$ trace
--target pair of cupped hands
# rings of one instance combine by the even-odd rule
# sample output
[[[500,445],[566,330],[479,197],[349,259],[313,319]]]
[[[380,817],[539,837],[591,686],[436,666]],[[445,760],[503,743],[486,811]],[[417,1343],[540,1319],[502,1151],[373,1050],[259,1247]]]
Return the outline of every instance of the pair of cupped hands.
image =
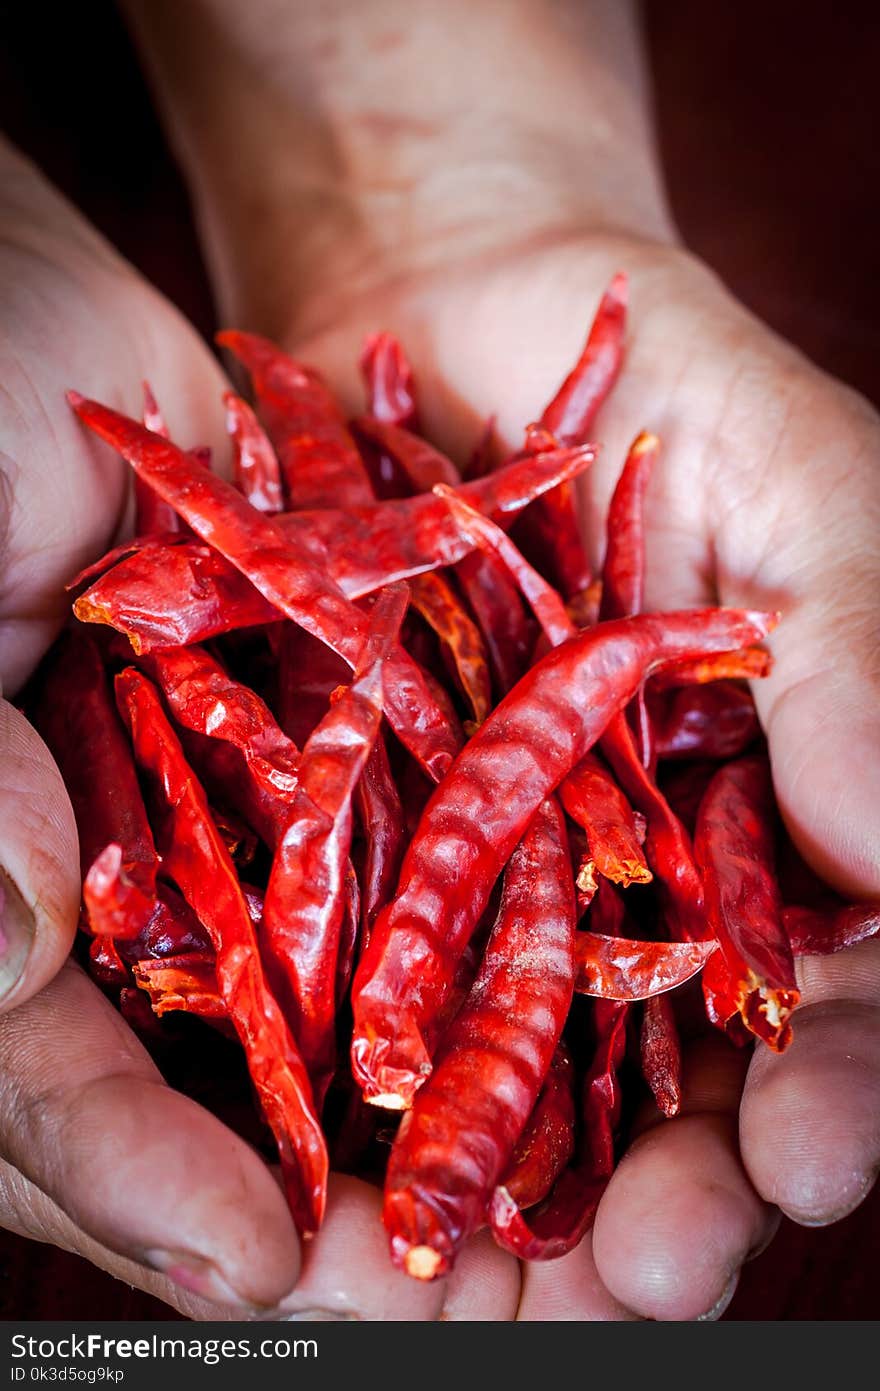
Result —
[[[16,1232],[69,1249],[193,1317],[358,1317],[372,1319],[691,1319],[720,1313],[744,1263],[771,1242],[782,1212],[803,1224],[828,1224],[853,1209],[870,1190],[880,1158],[880,946],[868,943],[835,957],[798,963],[804,1002],[794,1018],[795,1043],[783,1056],[735,1051],[714,1034],[688,1044],[683,1115],[670,1123],[648,1114],[604,1195],[592,1233],[564,1260],[522,1267],[480,1233],[447,1279],[423,1285],[392,1269],[380,1216],[381,1193],[348,1176],[332,1180],[326,1226],[302,1248],[275,1177],[244,1141],[164,1082],[136,1036],[69,956],[81,898],[75,825],[58,770],[13,701],[62,621],[65,582],[125,529],[128,470],[78,425],[63,396],[71,387],[136,416],[146,377],[181,445],[210,444],[223,460],[222,368],[208,345],[22,158],[6,147],[0,156],[0,521],[3,530],[0,617],[0,856],[3,892],[0,1041],[0,1223]],[[503,443],[513,449],[574,360],[602,290],[618,268],[629,273],[632,311],[626,369],[600,419],[601,458],[584,481],[584,520],[594,560],[602,555],[600,521],[628,442],[644,426],[664,441],[649,500],[647,608],[683,607],[712,602],[782,610],[771,644],[776,669],[754,692],[770,747],[777,796],[793,837],[817,871],[851,896],[880,897],[880,658],[877,635],[880,426],[868,404],[806,362],[735,303],[706,268],[672,244],[587,228],[505,242],[497,235],[461,248],[449,237],[411,274],[361,276],[350,295],[339,281],[310,315],[284,309],[285,277],[263,260],[264,299],[279,276],[272,324],[257,312],[234,326],[271,332],[293,353],[321,369],[349,408],[359,404],[355,362],[365,332],[385,327],[400,336],[417,370],[427,434],[462,458],[493,411]]]

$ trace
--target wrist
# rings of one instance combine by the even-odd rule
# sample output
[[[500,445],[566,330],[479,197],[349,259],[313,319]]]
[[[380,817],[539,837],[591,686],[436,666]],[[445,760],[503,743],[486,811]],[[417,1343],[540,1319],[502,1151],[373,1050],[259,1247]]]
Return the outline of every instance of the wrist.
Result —
[[[274,332],[308,333],[339,314],[338,298],[354,299],[389,285],[551,241],[611,233],[674,242],[653,143],[638,38],[629,4],[616,0],[515,0],[413,5],[396,0],[331,0],[297,7],[294,24],[271,27],[272,8],[256,2],[245,14],[228,0],[175,5],[129,0],[192,191],[223,318]]]

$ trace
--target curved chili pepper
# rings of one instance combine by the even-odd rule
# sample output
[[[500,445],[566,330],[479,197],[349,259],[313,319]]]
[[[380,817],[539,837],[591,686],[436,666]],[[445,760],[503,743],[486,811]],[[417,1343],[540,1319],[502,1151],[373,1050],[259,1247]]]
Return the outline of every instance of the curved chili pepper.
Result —
[[[450,1270],[463,1244],[484,1220],[487,1203],[531,1114],[553,1058],[572,1001],[575,910],[564,823],[559,807],[550,799],[540,807],[506,869],[499,915],[470,994],[448,1030],[435,1070],[402,1123],[389,1158],[383,1213],[394,1263],[420,1279],[432,1279]]]
[[[340,695],[306,743],[299,762],[298,781],[285,830],[276,849],[264,905],[263,926],[269,948],[290,983],[294,1014],[294,1031],[320,1107],[335,1064],[334,1026],[340,934],[345,906],[345,871],[352,835],[351,795],[377,738],[382,714],[383,667],[397,636],[409,597],[405,585],[383,591],[372,611],[367,636],[353,682]]]
[[[654,677],[650,686],[656,691],[694,684],[704,684],[717,681],[732,680],[762,679],[770,675],[773,668],[772,654],[761,646],[752,646],[735,653],[719,653],[698,661],[682,663],[671,667]]]
[[[672,942],[640,941],[622,937],[609,937],[586,931],[578,931],[575,942],[577,973],[575,989],[580,993],[607,999],[632,1001],[646,999],[682,985],[700,971],[718,944],[713,940],[698,942]]]
[[[428,623],[452,658],[461,685],[470,705],[474,721],[481,724],[488,714],[492,703],[487,653],[478,629],[463,608],[449,581],[438,573],[418,575],[411,584],[412,605]]]
[[[233,477],[237,486],[252,505],[262,512],[277,513],[283,509],[284,503],[279,463],[271,444],[250,407],[232,391],[224,393],[223,400],[226,410],[226,430],[233,442]]]
[[[806,907],[792,906],[783,909],[783,922],[794,956],[833,954],[880,934],[880,903],[863,904],[843,905],[831,910],[817,910]]]
[[[631,616],[641,611],[643,605],[645,557],[644,530],[644,496],[659,450],[659,440],[651,433],[641,432],[631,446],[610,502],[606,526],[606,551],[602,574],[602,593],[599,616],[601,620]]]
[[[645,1000],[640,1035],[640,1056],[642,1072],[660,1111],[670,1119],[679,1114],[682,1105],[681,1050],[673,1006],[668,995],[659,994]]]
[[[765,757],[749,757],[722,766],[710,783],[699,811],[694,846],[704,880],[708,920],[721,948],[707,981],[718,1002],[713,1009],[720,1024],[736,1012],[745,1027],[780,1052],[792,1038],[789,1018],[799,1000],[791,948],[783,925],[781,896],[775,877],[772,783],[769,765]]]
[[[589,753],[560,784],[560,795],[565,811],[586,831],[591,861],[600,874],[626,887],[634,883],[650,883],[652,875],[641,848],[645,833],[644,819],[636,816],[620,789],[596,757]]]
[[[339,507],[354,506],[371,501],[372,491],[363,462],[333,396],[317,373],[296,363],[273,344],[257,335],[231,330],[216,334],[216,342],[231,351],[250,373],[260,414],[276,451],[290,506],[296,510],[323,505],[331,496]]]
[[[521,1210],[534,1206],[545,1198],[574,1153],[575,1137],[574,1068],[570,1054],[563,1042],[557,1046],[554,1057],[529,1121],[516,1144],[508,1167],[500,1184]]]
[[[131,667],[116,677],[117,700],[130,730],[137,759],[167,809],[163,840],[163,869],[173,878],[209,933],[216,956],[217,983],[222,1000],[244,1048],[253,1084],[277,1141],[289,1204],[301,1233],[312,1233],[319,1227],[325,1206],[328,1165],[327,1149],[315,1109],[308,1076],[289,1029],[266,980],[251,919],[233,865],[210,814],[204,792],[194,778],[153,685]]]
[[[89,633],[81,629],[62,634],[42,670],[42,679],[32,718],[62,773],[75,815],[90,928],[98,936],[135,937],[150,917],[155,901],[159,861],[132,757],[97,647]]]
[[[496,708],[467,745],[427,805],[402,867],[400,895],[379,917],[354,981],[353,1069],[369,1100],[399,1108],[407,1105],[430,1072],[433,1025],[451,987],[457,961],[484,908],[492,886],[539,805],[595,743],[613,717],[651,672],[674,659],[760,640],[775,624],[771,615],[729,610],[706,610],[620,620],[583,633],[547,655]]]
[[[274,520],[256,511],[231,484],[195,468],[180,450],[105,407],[72,394],[69,399],[83,422],[115,447],[156,490],[174,504],[192,527],[239,569],[271,603],[342,656],[351,668],[356,666],[366,631],[366,617],[314,563],[295,553]],[[458,735],[428,689],[420,671],[400,647],[388,658],[385,688],[386,713],[400,738],[436,781],[445,772],[459,745]]]

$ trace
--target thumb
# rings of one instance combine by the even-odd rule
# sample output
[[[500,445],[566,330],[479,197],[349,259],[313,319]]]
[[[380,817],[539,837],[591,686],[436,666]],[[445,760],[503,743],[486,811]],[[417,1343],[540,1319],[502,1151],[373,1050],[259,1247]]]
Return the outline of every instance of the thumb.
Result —
[[[0,1011],[6,1011],[32,996],[53,978],[68,955],[76,929],[80,898],[78,840],[72,809],[59,772],[42,740],[17,708],[0,699]]]

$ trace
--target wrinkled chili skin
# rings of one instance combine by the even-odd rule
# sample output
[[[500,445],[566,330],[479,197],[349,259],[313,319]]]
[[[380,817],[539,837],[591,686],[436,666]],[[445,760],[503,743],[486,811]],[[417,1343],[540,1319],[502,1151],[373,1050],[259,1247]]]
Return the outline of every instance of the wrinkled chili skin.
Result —
[[[415,431],[419,427],[412,369],[399,341],[389,332],[378,332],[368,336],[362,350],[359,364],[366,389],[368,410],[371,416],[380,421],[387,422]]]
[[[779,1052],[786,1047],[792,1034],[788,1019],[798,1000],[792,952],[782,919],[783,906],[775,872],[775,816],[770,768],[766,758],[758,754],[723,765],[711,780],[699,810],[694,845],[705,887],[708,921],[713,935],[719,939],[720,949],[706,978],[711,995],[720,999],[713,1013],[737,1013],[743,1025]]]
[[[271,444],[248,404],[231,391],[224,393],[223,400],[226,411],[226,428],[234,447],[233,476],[237,486],[253,507],[263,512],[276,513],[283,509],[284,501],[279,464]]]
[[[783,922],[794,956],[833,954],[876,936],[880,931],[880,903],[848,904],[827,910],[796,906],[783,908]]]
[[[487,1204],[538,1099],[571,1005],[574,974],[575,907],[564,822],[556,802],[543,802],[507,866],[498,918],[470,993],[444,1038],[434,1071],[401,1125],[389,1159],[383,1214],[394,1262],[412,1274],[433,1277],[448,1272],[465,1241],[484,1220]]]
[[[406,842],[406,823],[400,796],[391,771],[386,746],[380,734],[355,789],[354,802],[366,841],[366,851],[363,872],[362,918],[365,943],[368,939],[378,913],[391,898],[397,882]]]
[[[354,981],[353,1069],[368,1098],[394,1098],[397,1105],[409,1105],[418,1087],[430,1073],[433,1025],[450,990],[457,962],[483,910],[494,882],[541,802],[601,736],[608,723],[651,671],[674,659],[757,640],[773,626],[772,616],[716,610],[637,617],[587,631],[547,654],[489,716],[428,803],[403,864],[399,896],[379,917]]]
[[[661,993],[648,999],[644,1003],[639,1042],[642,1074],[652,1093],[659,1109],[668,1119],[678,1115],[682,1106],[681,1050],[674,1010],[670,997]]]
[[[137,761],[152,781],[166,808],[162,847],[164,871],[172,877],[211,937],[220,996],[246,1053],[249,1070],[261,1104],[277,1140],[288,1199],[300,1233],[312,1233],[320,1226],[326,1201],[328,1162],[326,1145],[314,1107],[308,1076],[283,1015],[266,981],[253,924],[232,861],[210,815],[205,795],[184,759],[182,748],[163,710],[158,694],[146,677],[129,667],[116,678],[117,702],[131,734]]]
[[[658,696],[648,695],[655,755],[664,759],[713,759],[719,761],[739,757],[760,737],[761,730],[754,702],[749,691],[728,681],[720,681],[709,684],[681,687]]]
[[[295,554],[275,520],[255,511],[232,485],[194,466],[183,452],[114,411],[70,394],[70,400],[83,422],[120,451],[136,471],[172,503],[201,537],[227,557],[271,603],[342,656],[352,669],[356,666],[366,633],[367,618],[311,559]],[[436,703],[415,663],[399,647],[388,660],[385,686],[386,712],[393,727],[435,780],[445,773],[460,743],[458,734]]]
[[[579,931],[574,942],[577,971],[575,988],[578,992],[611,1000],[645,1000],[683,984],[699,972],[715,948],[715,942],[667,942],[641,941],[623,937],[609,937],[586,931]]]
[[[644,823],[640,831],[631,807],[611,776],[594,755],[588,754],[563,781],[560,787],[561,800],[566,811],[586,832],[591,860],[600,874],[626,887],[634,883],[649,883],[652,875],[641,847],[644,836]]]

